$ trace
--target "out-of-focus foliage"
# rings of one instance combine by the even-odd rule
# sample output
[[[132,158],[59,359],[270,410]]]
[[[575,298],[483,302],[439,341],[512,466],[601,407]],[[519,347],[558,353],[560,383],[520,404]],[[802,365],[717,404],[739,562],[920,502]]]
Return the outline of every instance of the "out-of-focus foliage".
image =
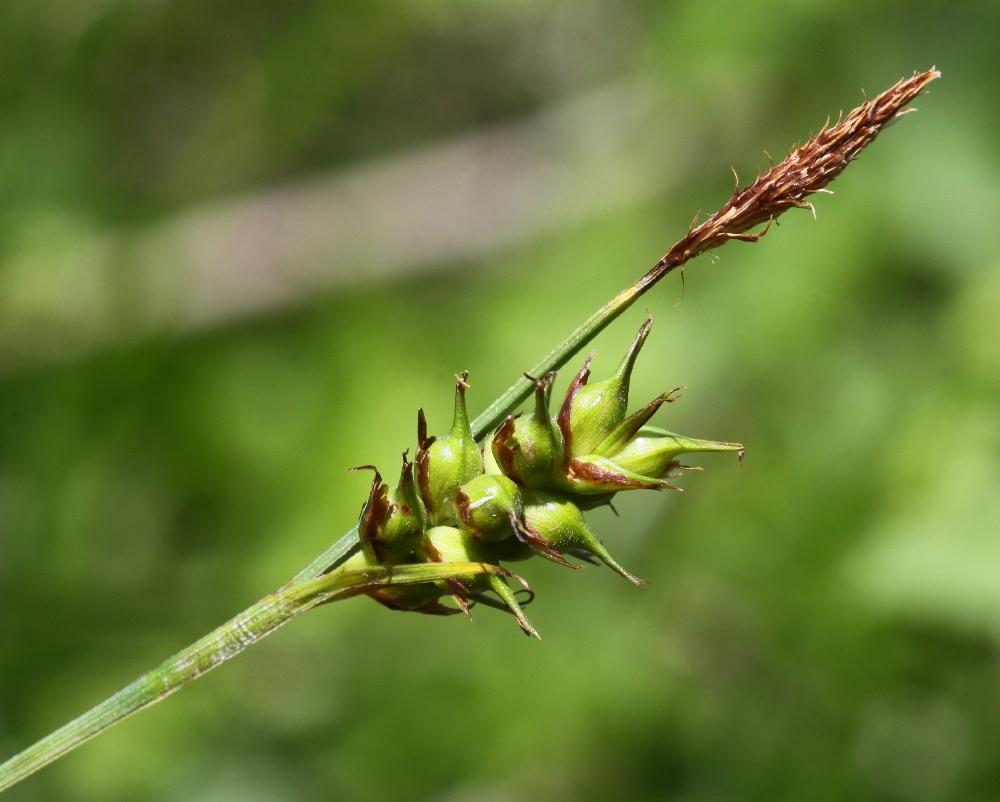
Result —
[[[475,623],[399,614],[359,599],[312,612],[164,704],[129,721],[8,793],[14,800],[483,800],[988,800],[1000,794],[1000,113],[1000,6],[992,2],[616,1],[561,2],[8,0],[0,5],[0,309],[27,324],[8,337],[0,382],[0,749],[13,754],[277,586],[355,522],[369,480],[345,469],[373,461],[391,472],[414,436],[416,406],[426,407],[433,432],[448,428],[454,371],[469,368],[474,414],[604,300],[649,267],[684,230],[695,210],[717,208],[731,192],[730,163],[745,177],[825,121],[918,68],[944,70],[919,112],[881,137],[809,213],[791,213],[758,246],[735,244],[688,267],[685,295],[672,279],[643,300],[657,320],[632,386],[637,399],[683,384],[690,389],[653,422],[695,436],[744,442],[746,467],[708,456],[680,493],[620,501],[620,519],[598,511],[592,524],[624,564],[655,584],[642,593],[606,569],[527,565],[537,597],[529,612],[544,641],[524,639],[508,615],[478,609]],[[676,168],[660,191],[492,249],[479,258],[416,266],[391,278],[284,296],[282,305],[217,319],[213,327],[144,333],[126,241],[181,215],[521,120],[590,90],[638,84],[682,136],[657,159]],[[595,373],[609,371],[644,313],[637,310],[599,339]],[[109,332],[89,338],[96,308]],[[170,252],[157,279],[170,291]]]

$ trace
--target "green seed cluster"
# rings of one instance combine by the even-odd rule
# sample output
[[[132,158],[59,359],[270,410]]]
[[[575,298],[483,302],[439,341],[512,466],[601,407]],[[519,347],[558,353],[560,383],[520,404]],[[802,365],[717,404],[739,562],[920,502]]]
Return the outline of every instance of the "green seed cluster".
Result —
[[[454,420],[451,431],[441,438],[429,437],[423,411],[418,412],[418,449],[412,463],[405,452],[399,483],[390,488],[372,465],[376,475],[359,520],[360,551],[337,570],[427,562],[455,563],[520,561],[537,555],[573,568],[566,555],[587,561],[599,560],[636,585],[646,584],[620,566],[588,527],[582,511],[609,504],[617,492],[638,489],[675,489],[665,480],[684,467],[676,459],[684,453],[731,451],[743,456],[742,445],[686,438],[646,424],[661,405],[675,400],[673,393],[662,394],[632,415],[627,415],[630,376],[653,321],[647,318],[615,373],[604,381],[589,383],[590,356],[572,382],[555,416],[549,411],[555,371],[535,380],[534,409],[527,414],[507,417],[482,449],[473,436],[466,407],[467,373],[457,378]],[[503,575],[482,574],[416,585],[381,587],[368,594],[392,609],[443,615],[466,612],[475,601],[511,611],[527,634],[538,637]],[[450,596],[456,606],[443,603]]]

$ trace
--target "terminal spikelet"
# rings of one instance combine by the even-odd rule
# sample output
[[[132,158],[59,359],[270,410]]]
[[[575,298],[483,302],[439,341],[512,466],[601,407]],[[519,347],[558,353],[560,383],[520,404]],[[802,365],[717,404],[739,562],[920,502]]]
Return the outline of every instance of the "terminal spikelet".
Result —
[[[883,130],[914,109],[903,108],[923,92],[930,82],[940,77],[940,72],[933,69],[901,81],[883,93],[859,106],[831,127],[824,125],[820,132],[805,143],[793,148],[782,162],[771,168],[742,191],[737,185],[731,198],[722,208],[699,225],[692,225],[686,236],[676,243],[650,272],[654,275],[665,273],[708,250],[718,247],[731,239],[757,241],[768,229],[753,233],[747,233],[756,226],[771,222],[790,208],[809,208],[815,215],[815,210],[806,198],[825,189]]]

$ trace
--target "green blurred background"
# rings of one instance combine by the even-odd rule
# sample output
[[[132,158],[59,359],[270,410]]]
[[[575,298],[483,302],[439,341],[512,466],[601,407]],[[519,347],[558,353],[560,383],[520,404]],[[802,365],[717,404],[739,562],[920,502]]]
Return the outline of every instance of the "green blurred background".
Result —
[[[134,718],[9,792],[14,800],[447,800],[991,800],[1000,797],[1000,18],[995,0],[956,2],[421,0],[5,0],[0,6],[0,753],[12,755],[285,581],[354,522],[370,479],[346,469],[373,461],[392,474],[423,405],[436,432],[449,424],[453,372],[470,369],[475,413],[599,305],[655,263],[699,210],[715,210],[732,190],[731,164],[745,179],[838,112],[935,63],[945,75],[903,123],[884,134],[808,213],[792,212],[756,247],[737,243],[695,263],[642,299],[657,321],[634,380],[634,403],[681,384],[690,388],[656,422],[687,435],[744,442],[748,459],[706,455],[681,494],[640,494],[590,518],[618,560],[654,584],[642,593],[604,568],[572,572],[535,561],[521,567],[539,596],[528,612],[544,640],[525,639],[509,616],[483,609],[469,622],[394,613],[362,598],[314,611],[160,706]],[[597,341],[596,372],[612,367],[645,314],[636,307]]]

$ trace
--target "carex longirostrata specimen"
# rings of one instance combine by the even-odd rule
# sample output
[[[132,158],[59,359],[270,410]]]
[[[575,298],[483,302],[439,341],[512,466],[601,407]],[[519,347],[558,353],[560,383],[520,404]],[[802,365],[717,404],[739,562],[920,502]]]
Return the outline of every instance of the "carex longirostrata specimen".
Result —
[[[738,184],[727,204],[700,224],[695,223],[653,268],[596,312],[472,422],[466,409],[467,374],[457,378],[452,431],[439,438],[429,437],[423,413],[419,414],[417,445],[413,463],[404,453],[399,483],[388,487],[377,470],[356,529],[346,534],[281,587],[74,720],[0,765],[0,792],[132,714],[165,698],[310,608],[364,593],[393,609],[443,615],[467,612],[472,602],[511,611],[526,634],[538,636],[521,607],[534,596],[518,597],[507,582],[516,576],[499,564],[538,556],[572,567],[566,557],[602,562],[633,583],[644,584],[618,564],[586,523],[583,511],[609,503],[618,491],[672,488],[666,481],[684,467],[677,458],[691,452],[743,451],[741,445],[689,438],[648,425],[657,409],[677,397],[665,392],[629,416],[629,384],[635,361],[649,332],[650,320],[644,324],[618,369],[606,380],[590,382],[589,357],[572,381],[562,403],[552,405],[553,373],[662,278],[696,256],[732,240],[757,241],[771,221],[790,208],[813,208],[806,198],[824,189],[883,129],[908,112],[905,108],[939,73],[934,69],[901,82],[817,134],[741,191]],[[534,401],[526,415],[509,414],[534,393]]]

